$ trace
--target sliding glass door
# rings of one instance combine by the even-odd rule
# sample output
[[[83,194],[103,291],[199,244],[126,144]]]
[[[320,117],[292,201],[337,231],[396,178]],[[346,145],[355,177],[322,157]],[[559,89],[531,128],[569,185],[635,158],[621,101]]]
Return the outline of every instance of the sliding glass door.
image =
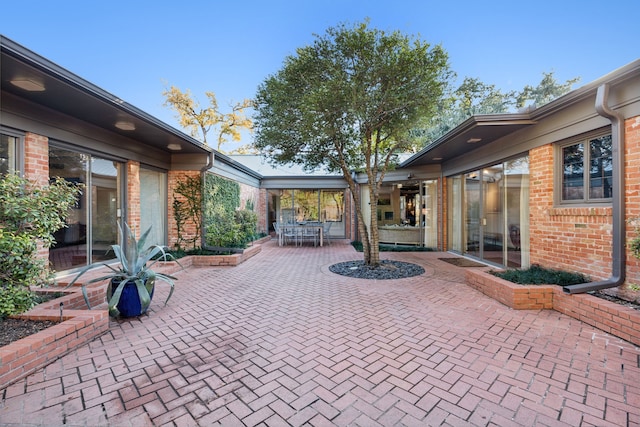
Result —
[[[65,149],[51,146],[49,150],[49,169],[51,178],[59,177],[72,182],[84,185],[84,189],[67,220],[66,226],[54,234],[56,243],[49,251],[49,258],[53,268],[58,272],[85,266],[91,263],[115,258],[110,246],[116,244],[118,238],[117,225],[118,213],[121,207],[121,185],[122,165],[118,162]]]
[[[528,237],[529,188],[528,157],[523,157],[448,178],[448,249],[495,264],[514,267],[528,266],[529,260]]]

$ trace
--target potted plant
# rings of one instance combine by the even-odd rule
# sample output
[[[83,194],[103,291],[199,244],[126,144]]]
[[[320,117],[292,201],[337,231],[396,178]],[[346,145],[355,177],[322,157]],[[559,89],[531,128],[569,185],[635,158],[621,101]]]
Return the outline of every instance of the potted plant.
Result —
[[[144,232],[138,241],[135,234],[125,222],[124,228],[118,223],[120,242],[126,242],[124,248],[117,244],[111,246],[120,265],[116,267],[107,263],[92,264],[80,271],[67,287],[72,286],[82,275],[91,270],[100,267],[106,267],[110,272],[105,275],[92,279],[82,285],[82,291],[87,306],[91,308],[86,289],[87,285],[109,279],[107,290],[107,297],[109,312],[112,317],[134,317],[146,313],[153,296],[156,279],[162,280],[168,283],[171,289],[165,302],[165,306],[173,294],[175,277],[154,271],[150,268],[158,261],[174,260],[180,265],[176,259],[161,246],[157,245],[145,246],[151,227]]]

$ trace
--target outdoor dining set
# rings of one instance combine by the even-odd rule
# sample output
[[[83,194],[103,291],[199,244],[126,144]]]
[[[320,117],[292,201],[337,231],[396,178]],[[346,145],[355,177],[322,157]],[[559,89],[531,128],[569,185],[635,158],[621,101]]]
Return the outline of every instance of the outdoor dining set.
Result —
[[[303,222],[287,223],[274,222],[273,224],[278,240],[280,246],[291,244],[297,246],[301,246],[306,242],[311,243],[315,246],[323,246],[325,237],[330,244],[329,233],[332,223],[330,222],[304,221]]]

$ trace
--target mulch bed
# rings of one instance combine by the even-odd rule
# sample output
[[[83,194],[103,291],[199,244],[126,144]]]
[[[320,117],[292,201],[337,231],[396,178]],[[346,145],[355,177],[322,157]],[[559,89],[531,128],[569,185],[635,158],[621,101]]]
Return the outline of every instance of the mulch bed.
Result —
[[[449,258],[437,258],[440,260],[459,267],[486,267],[486,265],[481,263],[475,262],[471,260],[464,258],[451,257]]]
[[[7,319],[0,319],[0,347],[4,346],[10,343],[29,336],[56,324],[58,322],[52,321],[42,321],[6,318]]]
[[[353,278],[379,280],[389,280],[407,278],[423,274],[426,271],[421,266],[411,263],[389,260],[382,260],[379,266],[375,267],[368,266],[362,261],[349,261],[336,264],[330,266],[329,270],[334,273]]]

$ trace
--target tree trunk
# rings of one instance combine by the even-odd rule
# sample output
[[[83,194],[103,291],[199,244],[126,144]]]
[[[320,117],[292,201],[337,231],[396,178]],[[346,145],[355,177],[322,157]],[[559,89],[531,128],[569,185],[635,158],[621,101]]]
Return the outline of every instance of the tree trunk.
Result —
[[[379,247],[379,237],[377,213],[378,196],[373,188],[375,184],[369,185],[370,197],[370,225],[369,238],[370,256],[367,265],[372,266],[377,266],[380,264]]]

